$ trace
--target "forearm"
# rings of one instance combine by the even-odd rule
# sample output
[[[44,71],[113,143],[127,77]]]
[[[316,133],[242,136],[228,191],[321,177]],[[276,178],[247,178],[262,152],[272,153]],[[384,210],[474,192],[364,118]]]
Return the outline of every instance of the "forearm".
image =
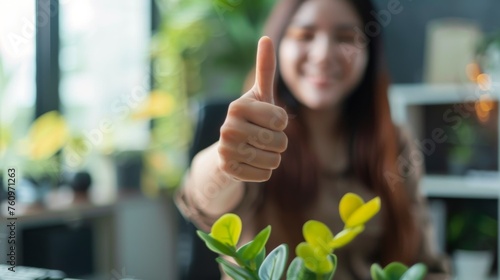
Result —
[[[183,188],[183,190],[197,208],[204,213],[210,216],[219,216],[227,212],[236,207],[243,197],[244,191],[243,182],[234,179],[219,169],[218,159],[217,142],[211,146],[197,154],[193,160],[190,171],[186,178]]]

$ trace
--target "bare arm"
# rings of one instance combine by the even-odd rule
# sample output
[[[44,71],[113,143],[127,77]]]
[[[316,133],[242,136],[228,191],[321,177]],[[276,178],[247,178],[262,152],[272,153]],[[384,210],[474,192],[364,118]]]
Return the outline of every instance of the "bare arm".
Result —
[[[235,207],[241,200],[244,193],[243,182],[235,179],[220,169],[219,163],[218,148],[219,141],[205,149],[196,155],[192,163],[191,169],[186,178],[183,186],[184,190],[188,196],[192,197],[193,203],[197,205],[198,209],[210,216],[219,216]]]

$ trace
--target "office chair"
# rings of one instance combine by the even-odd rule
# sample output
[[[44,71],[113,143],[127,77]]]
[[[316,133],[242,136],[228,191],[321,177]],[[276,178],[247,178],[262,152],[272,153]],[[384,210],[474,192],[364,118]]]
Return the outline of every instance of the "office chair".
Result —
[[[182,219],[186,222],[182,225],[184,237],[189,244],[190,255],[189,260],[181,270],[181,280],[197,280],[201,279],[208,280],[219,280],[221,276],[218,265],[215,259],[219,256],[208,249],[203,241],[196,234],[196,227],[191,223]],[[189,159],[190,163],[195,155],[200,151],[218,141],[220,134],[220,129],[225,119],[230,101],[226,100],[213,100],[204,102],[200,107],[198,113],[197,123],[193,140],[189,153]]]

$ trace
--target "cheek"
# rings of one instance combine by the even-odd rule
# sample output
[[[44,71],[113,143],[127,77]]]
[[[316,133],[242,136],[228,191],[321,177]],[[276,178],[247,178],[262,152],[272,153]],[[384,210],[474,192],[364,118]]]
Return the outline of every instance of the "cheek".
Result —
[[[348,76],[348,80],[351,82],[355,82],[359,81],[362,77],[365,71],[367,65],[368,59],[368,55],[366,51],[362,51],[352,55],[348,60],[347,58],[344,62],[344,66],[346,70],[347,69]]]
[[[279,53],[279,65],[280,69],[279,69],[282,74],[284,79],[290,82],[300,74],[300,61],[302,55],[300,49],[296,44],[290,43],[285,40],[280,44]]]
[[[368,55],[366,51],[365,51],[361,53],[356,57],[355,64],[356,69],[363,74],[365,69],[367,65],[368,59]]]

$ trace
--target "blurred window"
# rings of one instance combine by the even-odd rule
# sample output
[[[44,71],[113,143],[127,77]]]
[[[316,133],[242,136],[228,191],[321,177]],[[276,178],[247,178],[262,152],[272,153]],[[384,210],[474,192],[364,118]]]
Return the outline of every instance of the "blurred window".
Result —
[[[72,0],[60,2],[60,67],[61,71],[60,90],[61,109],[69,123],[73,134],[78,133],[92,143],[93,147],[101,150],[110,148],[124,150],[145,148],[148,142],[149,130],[149,122],[134,120],[129,116],[146,98],[150,90],[150,63],[148,58],[151,33],[151,1],[137,0]]]
[[[0,1],[0,127],[6,128],[13,139],[19,139],[25,132],[32,120],[34,115],[35,91],[35,1]]]

